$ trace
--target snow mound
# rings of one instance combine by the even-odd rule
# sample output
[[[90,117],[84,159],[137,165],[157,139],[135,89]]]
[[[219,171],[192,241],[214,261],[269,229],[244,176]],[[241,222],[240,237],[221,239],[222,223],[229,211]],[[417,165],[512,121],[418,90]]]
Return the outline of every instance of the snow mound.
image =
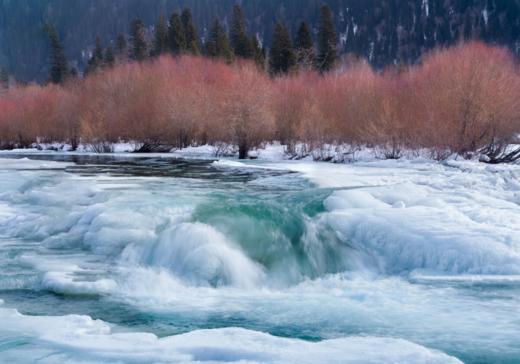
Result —
[[[331,227],[341,241],[366,255],[369,266],[384,274],[399,274],[422,271],[426,275],[453,274],[516,275],[520,273],[520,165],[491,166],[469,161],[451,161],[444,164],[414,161],[388,161],[355,163],[351,165],[333,165],[322,163],[277,163],[272,165],[299,172],[319,186],[336,190],[323,202],[327,212],[320,217],[320,225]]]
[[[26,362],[37,360],[42,363],[65,362],[71,363],[88,362],[105,363],[118,362],[147,363],[151,362],[172,363],[195,363],[208,362],[231,363],[235,362],[252,363],[338,363],[374,364],[385,362],[389,363],[416,364],[454,364],[460,361],[443,353],[435,351],[402,339],[367,337],[349,337],[324,341],[315,343],[298,340],[275,337],[264,333],[235,328],[194,331],[186,334],[161,338],[149,333],[119,332],[105,322],[88,317],[74,315],[57,317],[45,316],[26,316],[13,309],[0,308],[0,320],[3,324],[0,330],[0,345],[5,342],[7,350],[0,351],[0,358],[12,358],[10,362]],[[18,340],[34,345],[10,345]],[[34,344],[40,344],[36,350]]]

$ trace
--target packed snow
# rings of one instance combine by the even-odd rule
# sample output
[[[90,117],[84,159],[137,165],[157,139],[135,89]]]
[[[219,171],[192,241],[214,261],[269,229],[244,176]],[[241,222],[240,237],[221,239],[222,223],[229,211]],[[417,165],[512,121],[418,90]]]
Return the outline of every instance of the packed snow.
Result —
[[[266,334],[238,328],[193,331],[186,334],[160,338],[152,334],[140,333],[117,332],[107,323],[84,316],[73,315],[58,317],[40,317],[23,315],[12,309],[0,308],[0,318],[3,327],[2,334],[11,333],[15,335],[16,339],[31,343],[30,347],[14,347],[10,354],[13,360],[37,361],[43,363],[127,362],[186,363],[216,362],[223,363],[306,363],[313,364],[318,362],[337,363],[377,364],[383,362],[390,362],[406,364],[453,364],[462,362],[454,358],[401,339],[366,337],[343,338],[312,343],[299,340],[280,338]]]

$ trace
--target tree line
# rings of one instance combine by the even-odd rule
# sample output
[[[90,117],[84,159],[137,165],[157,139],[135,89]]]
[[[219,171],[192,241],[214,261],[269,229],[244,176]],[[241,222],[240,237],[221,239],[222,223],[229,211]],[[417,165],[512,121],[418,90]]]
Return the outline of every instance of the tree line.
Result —
[[[250,150],[268,142],[279,141],[287,147],[287,153],[296,158],[310,156],[322,160],[331,158],[331,150],[347,161],[359,148],[368,147],[378,150],[383,158],[399,158],[405,150],[429,152],[433,158],[441,160],[453,154],[469,158],[479,155],[490,163],[509,162],[520,158],[519,135],[520,129],[520,74],[516,58],[506,49],[473,42],[433,52],[418,65],[407,68],[390,68],[381,74],[362,61],[354,62],[340,71],[323,73],[315,69],[294,72],[274,77],[259,68],[253,60],[233,62],[188,54],[156,56],[146,62],[123,62],[101,72],[93,72],[83,79],[70,79],[62,84],[15,86],[0,93],[0,149],[31,147],[35,143],[66,142],[73,150],[82,144],[96,151],[110,152],[113,144],[122,141],[134,143],[136,152],[160,151],[207,144],[215,146],[217,151],[231,151],[246,159]],[[63,57],[56,57],[57,64]]]
[[[514,0],[280,0],[240,0],[250,34],[257,34],[263,45],[271,46],[276,21],[283,20],[292,34],[296,34],[302,19],[310,26],[312,33],[316,37],[320,13],[319,8],[323,2],[328,4],[336,15],[335,20],[340,37],[339,48],[340,54],[366,58],[372,66],[380,70],[392,64],[414,64],[425,54],[434,48],[451,46],[462,40],[479,39],[489,43],[507,46],[513,52],[520,55],[520,2]],[[18,80],[43,82],[48,77],[48,46],[41,31],[41,25],[47,22],[56,25],[71,64],[83,70],[88,61],[88,49],[94,45],[96,35],[115,48],[117,33],[128,33],[128,24],[138,15],[147,26],[156,22],[161,13],[166,15],[166,21],[175,9],[190,8],[202,39],[207,39],[215,15],[224,22],[225,28],[229,29],[228,16],[237,0],[127,0],[110,1],[100,0],[83,0],[72,3],[68,0],[19,0],[15,1],[3,1],[0,13],[0,63]]]
[[[319,27],[316,45],[307,22],[301,22],[296,35],[292,37],[288,28],[282,21],[275,24],[272,44],[268,47],[262,45],[256,34],[249,35],[241,5],[234,5],[228,33],[220,19],[215,18],[206,39],[202,41],[189,8],[185,8],[181,13],[173,12],[168,20],[162,15],[155,26],[151,36],[143,21],[137,18],[131,22],[129,35],[119,34],[114,44],[110,44],[104,49],[100,36],[96,38],[94,47],[84,72],[85,76],[118,64],[134,61],[140,62],[166,54],[177,56],[185,55],[204,56],[215,59],[221,59],[229,63],[238,60],[252,60],[261,70],[266,70],[273,76],[281,75],[300,70],[317,70],[322,73],[332,70],[338,61],[338,37],[334,21],[334,15],[328,5],[323,5],[320,9]],[[44,28],[50,41],[51,61],[49,81],[58,84],[64,83],[67,78],[77,76],[79,71],[70,67],[66,59],[63,45],[55,28],[48,25]]]

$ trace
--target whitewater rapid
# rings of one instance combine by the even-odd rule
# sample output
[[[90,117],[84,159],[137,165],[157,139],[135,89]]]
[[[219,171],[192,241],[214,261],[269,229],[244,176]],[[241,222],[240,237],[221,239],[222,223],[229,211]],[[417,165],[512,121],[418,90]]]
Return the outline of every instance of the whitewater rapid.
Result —
[[[520,356],[520,217],[520,166],[487,166],[472,162],[379,161],[342,165],[309,163],[209,161],[180,161],[169,159],[97,159],[73,162],[43,160],[0,158],[0,300],[0,361],[29,362],[39,359],[43,362],[208,362],[309,363],[421,363],[492,362],[515,363]]]

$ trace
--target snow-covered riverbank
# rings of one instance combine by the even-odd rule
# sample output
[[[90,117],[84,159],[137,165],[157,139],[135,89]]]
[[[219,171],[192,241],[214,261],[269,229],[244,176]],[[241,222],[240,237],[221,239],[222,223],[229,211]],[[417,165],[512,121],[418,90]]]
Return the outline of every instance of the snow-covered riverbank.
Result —
[[[36,144],[31,148],[7,150],[0,150],[0,154],[32,154],[36,153],[44,154],[67,153],[73,155],[92,155],[139,156],[152,156],[207,159],[216,159],[221,158],[234,159],[238,158],[238,147],[226,144],[218,145],[205,145],[178,149],[174,148],[166,152],[138,153],[141,144],[123,142],[106,145],[110,152],[100,153],[96,147],[88,144],[80,144],[76,150],[72,151],[71,145],[62,143]],[[287,146],[276,142],[251,150],[248,155],[250,159],[269,161],[295,160],[306,161],[327,161],[335,163],[346,163],[360,161],[366,161],[386,159],[384,149],[345,145],[325,145],[320,148],[311,148],[307,145],[299,143],[290,152]],[[403,159],[431,159],[433,152],[426,150],[404,150],[400,153]]]

